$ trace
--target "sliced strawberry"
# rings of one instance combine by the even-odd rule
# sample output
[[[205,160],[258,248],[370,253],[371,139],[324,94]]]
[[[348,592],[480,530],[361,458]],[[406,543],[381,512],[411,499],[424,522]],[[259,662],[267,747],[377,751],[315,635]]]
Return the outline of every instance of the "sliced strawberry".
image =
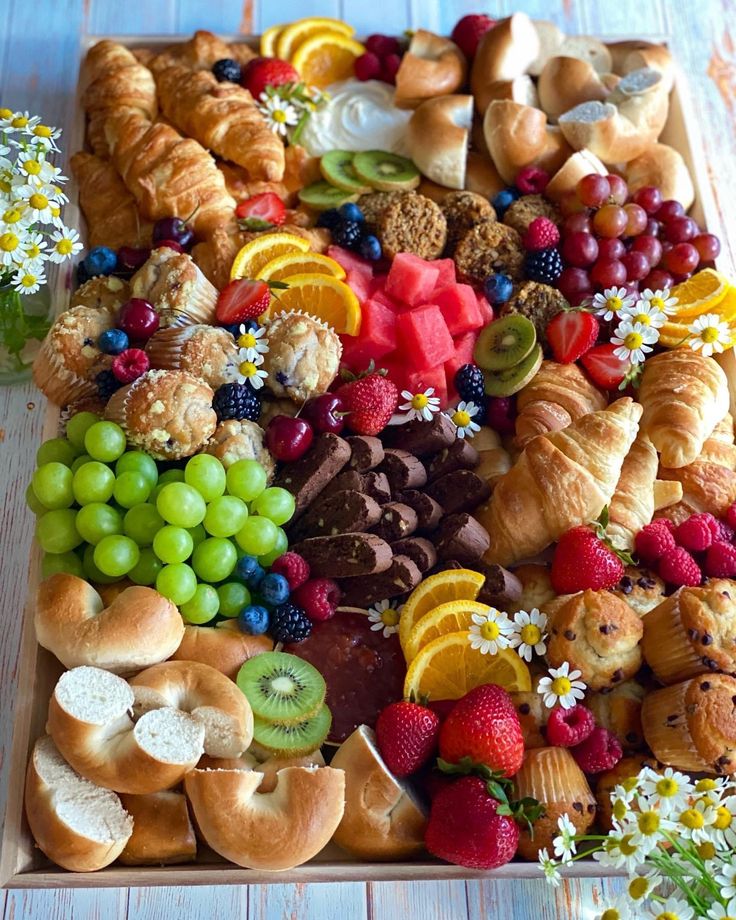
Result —
[[[236,209],[236,217],[244,222],[244,229],[254,231],[270,229],[283,224],[286,219],[286,210],[284,202],[273,192],[265,192],[249,198],[239,203]]]
[[[546,331],[546,337],[551,347],[556,361],[563,364],[572,363],[577,360],[594,346],[599,332],[598,320],[592,314],[582,311],[571,311],[567,310],[557,314],[548,325]]]
[[[286,61],[273,58],[256,57],[251,60],[242,71],[241,83],[251,94],[254,100],[258,100],[268,86],[277,86],[289,83],[297,84],[300,78],[298,73],[291,64]]]
[[[631,368],[630,363],[617,357],[613,353],[616,347],[613,343],[605,343],[591,348],[580,360],[588,375],[595,384],[604,390],[616,390],[619,386]]]
[[[247,279],[237,279],[229,283],[219,295],[216,310],[216,317],[218,322],[223,325],[230,325],[259,317],[268,308],[270,301],[270,291],[266,282]]]

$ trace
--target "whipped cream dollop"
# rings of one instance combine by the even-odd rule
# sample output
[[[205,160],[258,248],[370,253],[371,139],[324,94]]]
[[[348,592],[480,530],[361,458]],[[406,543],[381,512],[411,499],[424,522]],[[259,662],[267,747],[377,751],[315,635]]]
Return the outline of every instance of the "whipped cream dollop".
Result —
[[[367,150],[383,150],[407,156],[407,149],[405,137],[407,124],[412,112],[396,108],[394,102],[394,88],[388,84],[375,80],[364,81],[350,80],[334,84],[328,88],[330,100],[311,115],[301,135],[300,142],[313,156],[321,156],[332,150],[360,151]]]

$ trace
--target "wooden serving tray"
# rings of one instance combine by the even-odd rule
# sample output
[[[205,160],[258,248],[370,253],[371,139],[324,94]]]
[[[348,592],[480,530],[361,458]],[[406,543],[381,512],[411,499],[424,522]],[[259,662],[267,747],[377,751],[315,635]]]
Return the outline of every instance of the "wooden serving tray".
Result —
[[[34,544],[30,561],[28,595],[25,609],[18,665],[19,675],[9,773],[7,807],[0,845],[0,885],[10,888],[42,888],[268,884],[356,881],[400,881],[482,879],[489,874],[429,859],[409,862],[373,863],[355,860],[332,844],[308,863],[283,873],[244,869],[226,861],[205,846],[200,844],[198,862],[181,866],[133,868],[113,865],[95,873],[69,873],[49,861],[36,847],[24,815],[23,798],[27,760],[36,738],[43,734],[49,698],[63,668],[53,655],[37,645],[33,623],[35,595],[40,579],[40,548]],[[719,226],[714,201],[704,162],[702,138],[684,74],[677,66],[668,119],[661,140],[679,150],[691,172],[697,197],[690,213],[702,226]],[[78,91],[71,100],[64,124],[63,145],[67,158],[83,147],[85,119]],[[90,45],[106,37],[130,47],[163,47],[191,36],[94,36],[83,36],[80,48],[80,65]],[[52,293],[59,313],[66,307],[72,287],[73,269],[69,264],[52,279]],[[494,879],[542,878],[537,863],[512,862],[492,872]],[[592,860],[578,862],[562,873],[570,878],[597,878],[626,874],[603,867]],[[65,224],[77,228],[84,239],[84,223],[78,208],[76,183],[70,178],[68,190],[70,202],[65,209]],[[60,409],[49,404],[45,413],[44,440],[58,433]],[[255,36],[225,35],[225,41],[258,42]],[[603,37],[603,41],[620,40],[631,36]],[[661,36],[646,36],[650,41],[667,41]],[[728,273],[734,266],[720,265]]]

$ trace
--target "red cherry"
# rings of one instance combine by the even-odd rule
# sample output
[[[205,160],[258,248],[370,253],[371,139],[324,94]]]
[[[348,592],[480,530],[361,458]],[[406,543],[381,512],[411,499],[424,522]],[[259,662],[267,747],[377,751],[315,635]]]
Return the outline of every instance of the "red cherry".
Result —
[[[623,256],[621,260],[626,269],[627,277],[627,281],[638,281],[645,277],[650,271],[650,263],[645,254],[632,249]]]
[[[668,223],[675,218],[685,216],[685,210],[683,206],[680,202],[673,199],[668,199],[663,202],[657,211],[655,215],[658,220],[664,223]]]
[[[650,215],[656,213],[662,203],[662,198],[660,190],[653,186],[645,186],[636,191],[632,198],[633,202],[642,207]]]
[[[184,247],[178,242],[174,240],[167,239],[159,242],[155,244],[156,248],[168,248],[173,250],[178,253],[184,253]]]
[[[697,250],[702,261],[708,261],[715,260],[721,252],[721,246],[719,238],[713,234],[707,233],[699,233],[690,241]]]
[[[118,267],[124,271],[135,272],[146,262],[150,255],[150,248],[135,248],[127,246],[123,246],[118,249],[117,253]]]
[[[159,315],[149,302],[140,298],[132,298],[121,307],[118,316],[118,327],[128,335],[130,339],[142,341],[151,337],[159,327]]]
[[[329,432],[338,434],[344,429],[344,418],[340,413],[346,412],[344,400],[339,396],[333,393],[326,393],[318,397],[308,400],[303,407],[300,417],[308,421],[317,432]]]
[[[572,266],[583,267],[590,265],[599,257],[599,244],[591,233],[575,232],[566,236],[562,245],[562,255],[564,260]]]
[[[265,434],[265,442],[268,449],[275,459],[285,462],[292,462],[298,460],[309,448],[313,440],[313,430],[311,426],[306,420],[283,415],[277,415],[271,419]]]

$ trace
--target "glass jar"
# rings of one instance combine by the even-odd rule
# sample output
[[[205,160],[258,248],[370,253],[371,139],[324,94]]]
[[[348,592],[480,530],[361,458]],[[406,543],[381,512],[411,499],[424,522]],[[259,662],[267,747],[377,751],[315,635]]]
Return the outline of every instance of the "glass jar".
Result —
[[[10,284],[0,285],[0,385],[8,385],[28,379],[31,375],[32,363],[51,324],[51,300],[49,286],[44,286],[34,294],[19,294]]]

